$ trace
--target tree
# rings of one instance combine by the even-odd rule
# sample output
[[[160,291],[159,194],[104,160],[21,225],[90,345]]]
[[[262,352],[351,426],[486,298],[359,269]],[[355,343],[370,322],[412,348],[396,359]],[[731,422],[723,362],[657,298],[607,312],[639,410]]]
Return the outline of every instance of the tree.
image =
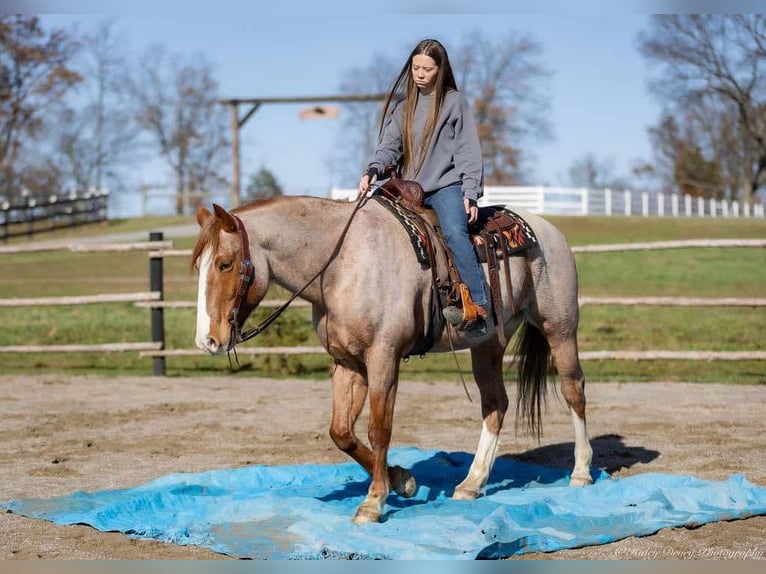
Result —
[[[529,143],[544,141],[550,138],[551,130],[547,112],[549,102],[545,85],[549,72],[540,64],[541,45],[529,36],[512,33],[495,42],[490,41],[479,31],[473,31],[456,50],[453,65],[458,86],[472,101],[482,147],[485,171],[485,183],[494,185],[518,183],[524,179],[524,164],[535,156],[525,146]]]
[[[378,137],[380,117],[382,106],[377,102],[357,102],[353,103],[344,103],[341,124],[342,137],[339,145],[341,149],[342,165],[338,170],[344,179],[352,181],[356,184],[374,150]],[[339,89],[342,94],[386,93],[399,70],[393,62],[385,55],[376,52],[373,57],[373,63],[366,66],[353,68],[345,72]]]
[[[184,61],[178,57],[168,56],[163,48],[155,46],[147,51],[130,86],[131,93],[136,103],[136,118],[139,124],[152,138],[174,174],[176,186],[176,212],[180,214],[189,211],[193,198],[199,200],[211,192],[213,187],[225,185],[226,179],[220,170],[229,144],[227,137],[229,126],[225,111],[218,103],[218,86],[211,67],[205,60],[197,56]]]
[[[592,154],[587,154],[574,161],[569,170],[569,178],[572,185],[592,189],[602,188],[623,189],[629,187],[624,179],[614,175],[613,160],[609,159],[599,160]]]
[[[68,67],[78,45],[65,31],[57,30],[46,32],[41,28],[38,18],[19,15],[0,15],[0,195],[11,197],[15,188],[20,185],[19,160],[26,139],[31,139],[39,135],[45,112],[74,85],[81,81],[81,76]]]
[[[650,136],[660,172],[669,189],[677,189],[690,196],[722,198],[724,194],[719,163],[708,158],[709,154],[705,151],[704,132],[698,129],[694,115],[686,115],[681,125],[672,115],[665,115],[658,126],[650,129]]]
[[[674,14],[653,16],[650,31],[639,36],[640,48],[647,59],[663,66],[662,74],[651,85],[656,94],[671,105],[676,115],[697,114],[696,129],[707,129],[709,135],[733,145],[738,154],[737,166],[732,166],[731,153],[726,159],[721,152],[706,160],[717,162],[719,175],[729,173],[727,185],[741,182],[741,198],[748,203],[756,191],[766,184],[766,14]],[[700,153],[711,151],[700,147]]]
[[[253,174],[246,188],[246,196],[248,200],[253,201],[262,199],[266,199],[283,195],[283,191],[281,186],[277,181],[273,173],[264,167],[261,167],[257,173]]]
[[[107,181],[116,182],[120,168],[130,161],[128,154],[134,155],[134,143],[138,134],[138,127],[131,112],[127,95],[123,89],[127,81],[125,73],[126,63],[121,47],[124,43],[116,36],[112,20],[102,21],[93,33],[86,35],[78,64],[82,67],[84,80],[80,85],[81,89],[76,101],[64,103],[50,129],[53,142],[50,155],[55,158],[62,171],[68,175],[69,183],[78,189],[101,188],[107,186]]]

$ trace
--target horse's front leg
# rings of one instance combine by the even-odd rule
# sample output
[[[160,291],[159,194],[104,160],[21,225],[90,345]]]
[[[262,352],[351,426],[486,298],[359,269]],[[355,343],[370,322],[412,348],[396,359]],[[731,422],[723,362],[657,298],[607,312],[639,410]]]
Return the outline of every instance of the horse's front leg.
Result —
[[[366,400],[368,387],[366,378],[353,367],[337,362],[334,368],[332,380],[333,388],[333,408],[330,432],[331,437],[337,446],[355,460],[372,476],[374,475],[374,463],[375,457],[372,450],[359,440],[354,431],[355,424],[364,406]],[[389,485],[399,494],[406,497],[414,495],[416,488],[415,480],[408,471],[398,466],[388,468]]]
[[[387,462],[387,457],[392,430],[394,408],[398,381],[399,363],[392,349],[386,349],[379,353],[369,352],[367,365],[368,377],[369,407],[370,405],[368,436],[372,453],[371,483],[366,498],[358,508],[353,519],[354,523],[379,522],[391,486],[390,471]],[[414,494],[414,481],[409,477],[412,484]],[[401,470],[409,476],[406,471]]]

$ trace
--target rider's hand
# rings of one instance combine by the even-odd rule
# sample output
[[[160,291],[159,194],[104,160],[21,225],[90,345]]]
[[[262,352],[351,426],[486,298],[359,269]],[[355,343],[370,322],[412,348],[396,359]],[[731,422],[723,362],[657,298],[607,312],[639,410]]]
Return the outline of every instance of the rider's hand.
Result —
[[[361,177],[359,185],[357,198],[358,198],[369,190],[371,186],[375,184],[377,180],[377,169],[372,168]]]
[[[478,207],[476,202],[466,198],[464,201],[465,209],[468,219],[469,224],[473,224],[477,220],[478,216]]]

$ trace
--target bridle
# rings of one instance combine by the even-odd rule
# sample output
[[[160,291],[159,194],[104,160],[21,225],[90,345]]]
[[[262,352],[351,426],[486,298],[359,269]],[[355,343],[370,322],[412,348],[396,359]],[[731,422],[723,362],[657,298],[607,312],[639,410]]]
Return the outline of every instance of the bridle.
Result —
[[[369,196],[369,194],[362,194],[359,198],[336,243],[328,259],[316,274],[299,290],[293,294],[290,298],[255,327],[242,332],[239,318],[242,314],[242,308],[251,285],[255,282],[255,270],[251,260],[249,238],[245,225],[241,219],[235,214],[231,214],[236,223],[239,236],[242,243],[242,260],[240,264],[239,282],[233,306],[228,315],[227,319],[231,327],[229,350],[234,349],[237,344],[245,342],[260,334],[297,298],[326,270],[339,251],[346,234],[355,215]]]
[[[239,282],[233,306],[228,315],[227,320],[231,326],[230,348],[242,340],[242,334],[239,320],[246,297],[250,287],[255,282],[255,270],[251,260],[249,238],[245,225],[237,215],[231,214],[237,225],[237,229],[242,245],[242,259],[240,263]]]

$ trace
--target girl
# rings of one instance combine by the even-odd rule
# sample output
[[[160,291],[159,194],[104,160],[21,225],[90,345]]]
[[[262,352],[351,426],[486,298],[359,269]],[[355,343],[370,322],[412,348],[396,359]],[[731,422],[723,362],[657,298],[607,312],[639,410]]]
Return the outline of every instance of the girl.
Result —
[[[425,39],[414,48],[387,96],[380,127],[378,146],[359,184],[359,194],[366,193],[388,165],[399,165],[402,178],[419,182],[425,191],[425,204],[435,211],[461,279],[468,287],[472,301],[464,302],[464,310],[449,305],[443,312],[445,318],[454,325],[467,324],[471,334],[485,335],[488,306],[484,277],[468,233],[468,224],[474,222],[478,215],[477,201],[483,194],[483,165],[478,131],[467,99],[458,91],[446,50],[438,40]]]

